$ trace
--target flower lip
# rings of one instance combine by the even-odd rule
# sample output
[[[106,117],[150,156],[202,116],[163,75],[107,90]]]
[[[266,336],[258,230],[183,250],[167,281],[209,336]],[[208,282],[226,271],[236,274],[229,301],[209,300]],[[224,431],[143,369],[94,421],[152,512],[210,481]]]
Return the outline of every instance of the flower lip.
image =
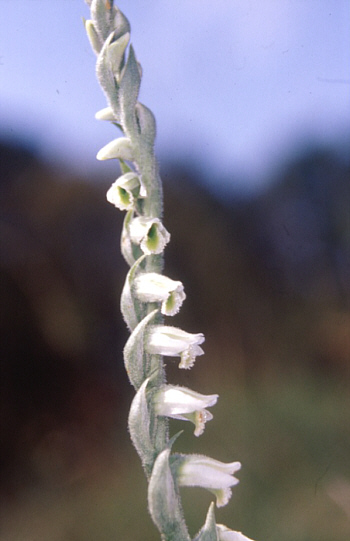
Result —
[[[158,218],[149,218],[140,216],[135,218],[134,218],[130,224],[129,229],[130,237],[133,243],[139,244],[143,252],[147,255],[162,253],[166,245],[170,239],[170,235]]]

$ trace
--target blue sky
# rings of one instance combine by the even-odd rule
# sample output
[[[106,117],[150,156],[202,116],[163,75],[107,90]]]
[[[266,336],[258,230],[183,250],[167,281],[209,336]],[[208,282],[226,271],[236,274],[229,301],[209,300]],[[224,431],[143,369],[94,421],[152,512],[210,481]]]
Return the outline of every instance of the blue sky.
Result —
[[[171,158],[174,162],[195,159],[214,183],[239,183],[244,180],[248,188],[258,187],[273,168],[290,153],[311,142],[337,144],[350,136],[350,0],[194,0],[121,0],[118,5],[131,21],[133,43],[144,73],[140,98],[156,115],[158,128],[157,151],[160,160]],[[44,157],[61,160],[86,175],[93,170],[114,171],[114,165],[95,162],[97,149],[118,135],[116,128],[94,120],[94,113],[106,104],[94,75],[94,56],[90,49],[82,24],[82,16],[88,17],[88,9],[83,0],[0,0],[2,26],[0,36],[0,111],[1,133],[14,138],[23,137],[31,141]]]

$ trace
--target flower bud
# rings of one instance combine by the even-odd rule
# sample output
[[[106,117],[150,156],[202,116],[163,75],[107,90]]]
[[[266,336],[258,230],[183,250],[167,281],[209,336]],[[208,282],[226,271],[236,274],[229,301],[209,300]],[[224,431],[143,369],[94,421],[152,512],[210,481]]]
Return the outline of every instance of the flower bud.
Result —
[[[86,20],[84,21],[85,25],[85,29],[92,48],[94,52],[98,55],[100,52],[102,48],[102,43],[95,28],[92,20]]]
[[[206,421],[212,420],[212,414],[204,408],[214,406],[217,401],[218,395],[203,395],[184,387],[169,385],[165,385],[153,396],[153,402],[156,414],[162,416],[167,416],[176,419],[190,421],[195,425],[194,435],[199,436],[203,433]]]
[[[194,334],[188,333],[178,328],[169,326],[154,325],[149,332],[147,339],[146,346],[147,351],[152,354],[156,354],[168,356],[180,356],[181,358],[179,368],[189,369],[193,366],[196,356],[202,355],[204,352],[200,346],[204,341],[204,337],[202,333]]]
[[[105,120],[115,122],[117,122],[115,115],[112,108],[108,106],[96,112],[95,117],[98,120]]]
[[[181,282],[172,280],[165,276],[155,273],[145,273],[140,275],[135,279],[134,283],[136,295],[141,301],[146,303],[153,302],[161,302],[161,313],[165,315],[172,316],[178,312],[186,296],[184,292],[184,288]]]
[[[139,244],[142,250],[146,255],[163,253],[162,252],[170,239],[170,235],[158,218],[137,217],[133,219],[129,226],[129,232],[132,243]]]
[[[122,62],[124,55],[125,50],[128,44],[131,35],[127,32],[109,45],[107,49],[106,56],[107,54],[107,60],[114,75],[116,76],[119,72]]]
[[[131,161],[133,160],[133,151],[131,143],[129,139],[124,137],[120,137],[112,141],[106,145],[98,152],[96,157],[98,160],[115,159],[119,159]]]

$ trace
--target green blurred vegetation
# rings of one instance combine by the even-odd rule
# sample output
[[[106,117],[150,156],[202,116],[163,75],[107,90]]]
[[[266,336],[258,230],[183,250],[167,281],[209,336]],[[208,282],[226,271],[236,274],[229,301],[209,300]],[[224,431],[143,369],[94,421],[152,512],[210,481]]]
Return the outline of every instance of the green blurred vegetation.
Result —
[[[348,541],[350,537],[350,318],[348,269],[349,243],[349,168],[340,158],[320,151],[291,163],[264,193],[246,202],[227,198],[224,204],[211,196],[188,170],[165,166],[165,223],[173,237],[166,254],[167,274],[184,282],[188,298],[174,324],[206,335],[205,353],[190,372],[178,372],[176,361],[167,361],[168,379],[204,393],[218,392],[220,397],[204,435],[194,439],[193,427],[171,421],[171,431],[185,430],[176,444],[177,451],[207,454],[223,461],[241,460],[243,466],[230,503],[217,511],[217,520],[259,541]],[[138,458],[129,441],[126,427],[127,411],[133,394],[124,372],[121,353],[127,334],[119,314],[118,299],[127,267],[117,253],[122,215],[105,203],[106,182],[84,182],[40,163],[31,152],[3,144],[1,148],[1,292],[2,296],[1,407],[1,541],[105,541],[131,539],[135,541],[159,539],[145,508],[147,486]],[[212,497],[203,490],[187,488],[182,491],[185,513],[192,535],[200,528]]]

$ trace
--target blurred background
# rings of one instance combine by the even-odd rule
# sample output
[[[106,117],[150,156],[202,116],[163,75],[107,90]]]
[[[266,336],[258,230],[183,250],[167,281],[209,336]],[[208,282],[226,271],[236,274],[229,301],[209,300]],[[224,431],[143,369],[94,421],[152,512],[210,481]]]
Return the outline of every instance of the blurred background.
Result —
[[[164,222],[173,239],[166,251],[166,274],[184,282],[188,300],[172,323],[189,331],[206,333],[205,353],[190,372],[179,373],[175,360],[167,360],[168,379],[204,393],[220,393],[213,420],[199,440],[188,426],[177,444],[178,451],[204,453],[223,461],[240,460],[243,465],[230,505],[217,511],[217,519],[259,541],[347,541],[350,537],[350,143],[350,14],[347,1],[219,1],[200,0],[119,2],[131,22],[133,43],[144,70],[141,100],[153,110],[158,120],[157,152],[165,191]],[[127,267],[118,252],[123,215],[105,202],[105,192],[118,173],[116,164],[95,162],[96,151],[119,133],[112,126],[94,121],[94,113],[106,104],[94,76],[94,60],[80,19],[89,15],[83,0],[0,0],[3,25],[0,37],[0,112],[1,356],[0,541],[96,541],[159,539],[146,510],[146,482],[126,430],[128,408],[134,395],[123,369],[122,349],[128,335],[119,312],[119,299]],[[182,490],[186,518],[193,536],[201,526],[211,497],[199,489]],[[172,434],[184,425],[172,422]]]

